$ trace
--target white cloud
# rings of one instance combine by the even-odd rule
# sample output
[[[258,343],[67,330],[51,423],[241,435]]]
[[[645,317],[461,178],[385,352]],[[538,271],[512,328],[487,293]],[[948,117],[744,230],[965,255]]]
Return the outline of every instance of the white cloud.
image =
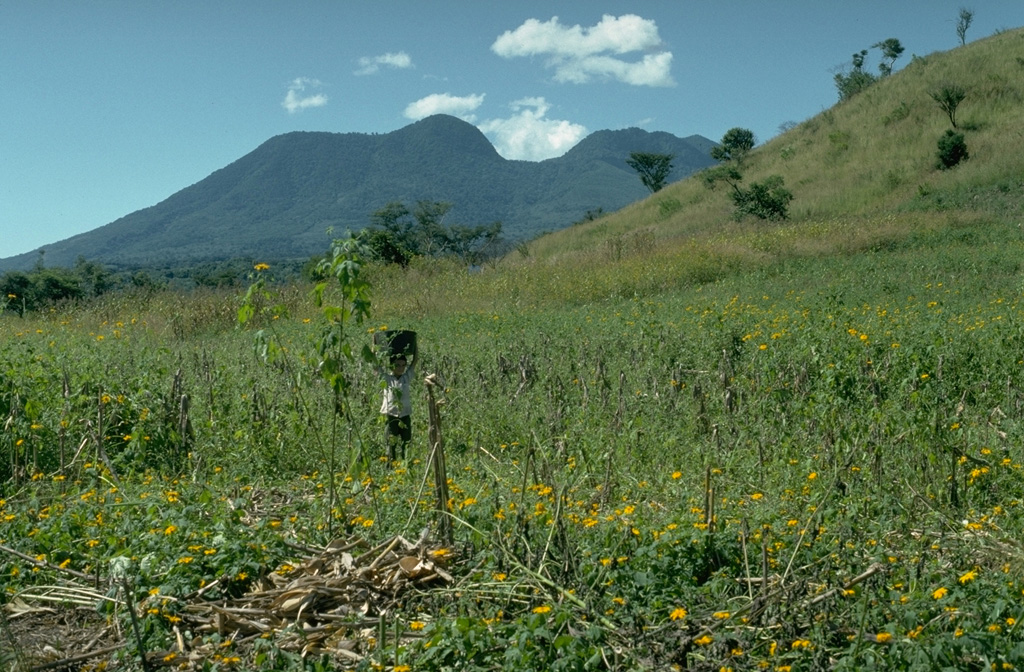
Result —
[[[664,49],[655,22],[632,14],[616,17],[605,14],[597,25],[586,28],[577,25],[569,27],[560,23],[557,16],[546,22],[530,18],[513,31],[505,31],[490,47],[496,54],[505,58],[528,56],[547,56],[546,66],[555,70],[554,80],[559,82],[586,83],[595,77],[610,78],[635,86],[673,86],[675,83],[671,76],[672,53]],[[645,52],[640,61],[628,61],[617,57],[634,52]]]
[[[491,138],[499,154],[508,159],[537,161],[560,156],[570,149],[586,136],[587,130],[584,126],[567,121],[546,118],[550,106],[543,97],[519,99],[511,104],[514,114],[509,118],[488,120],[479,125],[480,130]]]
[[[306,88],[317,89],[321,88],[321,82],[311,78],[302,77],[294,79],[289,86],[285,99],[280,104],[291,114],[307,108],[322,107],[326,105],[328,100],[327,96],[321,93],[312,93],[305,95]]]
[[[353,73],[357,75],[365,75],[374,74],[378,72],[382,66],[400,69],[404,69],[413,67],[411,57],[403,51],[395,53],[389,52],[379,56],[369,57],[361,57],[358,61],[360,68]]]
[[[460,97],[445,93],[443,94],[433,94],[409,104],[404,111],[404,116],[409,119],[418,120],[434,114],[448,114],[459,117],[466,121],[471,122],[475,121],[475,115],[471,114],[483,103],[485,94],[476,94]]]

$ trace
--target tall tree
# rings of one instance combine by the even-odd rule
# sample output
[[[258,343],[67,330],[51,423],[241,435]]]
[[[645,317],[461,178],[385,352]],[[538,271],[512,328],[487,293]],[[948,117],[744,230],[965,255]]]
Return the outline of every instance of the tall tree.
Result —
[[[408,208],[400,201],[392,201],[371,214],[371,223],[397,235],[405,235],[413,225],[407,216],[411,214]]]
[[[672,161],[675,155],[669,154],[664,154],[637,152],[632,152],[626,163],[638,173],[643,184],[653,193],[657,192],[664,187],[673,167]]]
[[[956,30],[962,46],[965,45],[967,31],[973,21],[974,11],[966,8],[960,8]]]
[[[448,251],[450,242],[449,233],[444,224],[445,218],[454,205],[450,202],[421,200],[416,205],[413,212],[418,228],[421,252],[428,255],[441,255]]]
[[[720,161],[727,161],[734,160],[738,162],[755,146],[755,135],[750,129],[735,127],[725,133],[719,146],[712,148],[710,152],[711,157]]]

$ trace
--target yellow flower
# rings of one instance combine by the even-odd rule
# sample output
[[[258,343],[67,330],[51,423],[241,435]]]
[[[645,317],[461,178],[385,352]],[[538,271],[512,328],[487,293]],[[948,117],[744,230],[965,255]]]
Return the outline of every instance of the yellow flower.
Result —
[[[709,635],[706,634],[693,641],[698,645],[701,646],[706,646],[713,642],[713,638]]]
[[[493,574],[492,573],[492,578],[497,581],[504,581],[507,577],[506,573],[497,572]]]
[[[719,611],[712,614],[713,618],[718,619],[728,619],[730,616],[730,612],[726,611]]]
[[[759,500],[763,498],[763,494],[759,492],[750,495],[751,500]]]
[[[268,270],[270,267],[268,264],[264,263],[256,263],[253,270],[260,271]]]
[[[675,479],[679,479],[682,475],[680,471],[674,471],[672,474],[672,478]]]
[[[962,575],[958,579],[961,584],[966,584],[966,583],[975,579],[978,573],[974,570],[970,570]]]
[[[932,593],[932,597],[936,600],[942,599],[948,592],[948,589],[944,587],[940,587]]]
[[[812,472],[807,475],[808,480],[812,480],[816,479],[818,475],[817,474],[816,472]]]
[[[811,643],[810,640],[804,639],[797,639],[792,643],[791,648],[794,649],[802,648],[806,649],[811,647]]]
[[[673,621],[682,619],[686,617],[688,612],[683,607],[678,607],[672,611],[669,618]]]
[[[425,623],[421,621],[414,621],[410,623],[410,629],[418,631],[423,629],[425,627]]]
[[[536,614],[545,614],[551,612],[551,607],[548,605],[543,605],[533,608],[532,612]]]
[[[892,639],[892,635],[887,632],[881,632],[876,634],[876,641],[879,643],[889,643]]]

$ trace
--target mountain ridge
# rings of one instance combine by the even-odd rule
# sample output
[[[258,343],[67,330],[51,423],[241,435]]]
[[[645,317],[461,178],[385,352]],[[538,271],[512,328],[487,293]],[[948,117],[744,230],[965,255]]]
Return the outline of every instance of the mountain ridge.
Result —
[[[562,156],[537,162],[504,159],[476,126],[447,115],[435,115],[385,134],[296,131],[271,137],[249,153],[153,205],[128,214],[105,225],[29,252],[0,260],[0,270],[27,269],[39,261],[41,249],[46,266],[70,266],[80,257],[121,269],[171,263],[196,263],[242,257],[269,259],[306,257],[320,252],[329,244],[328,230],[361,229],[369,224],[371,213],[391,201],[449,200],[453,222],[474,225],[502,221],[504,236],[517,241],[565,227],[592,210],[614,211],[645,196],[647,192],[625,161],[633,150],[675,154],[672,182],[715,163],[707,152],[714,143],[696,134],[683,139],[665,132],[649,132],[637,128],[599,131],[588,136]]]

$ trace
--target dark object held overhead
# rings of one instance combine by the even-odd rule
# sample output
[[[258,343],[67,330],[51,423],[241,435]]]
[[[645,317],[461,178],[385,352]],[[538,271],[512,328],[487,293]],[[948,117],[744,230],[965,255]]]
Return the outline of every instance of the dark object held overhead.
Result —
[[[373,337],[375,345],[379,348],[387,347],[387,354],[389,358],[394,359],[401,356],[407,357],[414,357],[417,351],[416,332],[405,330],[388,330],[375,332]]]

